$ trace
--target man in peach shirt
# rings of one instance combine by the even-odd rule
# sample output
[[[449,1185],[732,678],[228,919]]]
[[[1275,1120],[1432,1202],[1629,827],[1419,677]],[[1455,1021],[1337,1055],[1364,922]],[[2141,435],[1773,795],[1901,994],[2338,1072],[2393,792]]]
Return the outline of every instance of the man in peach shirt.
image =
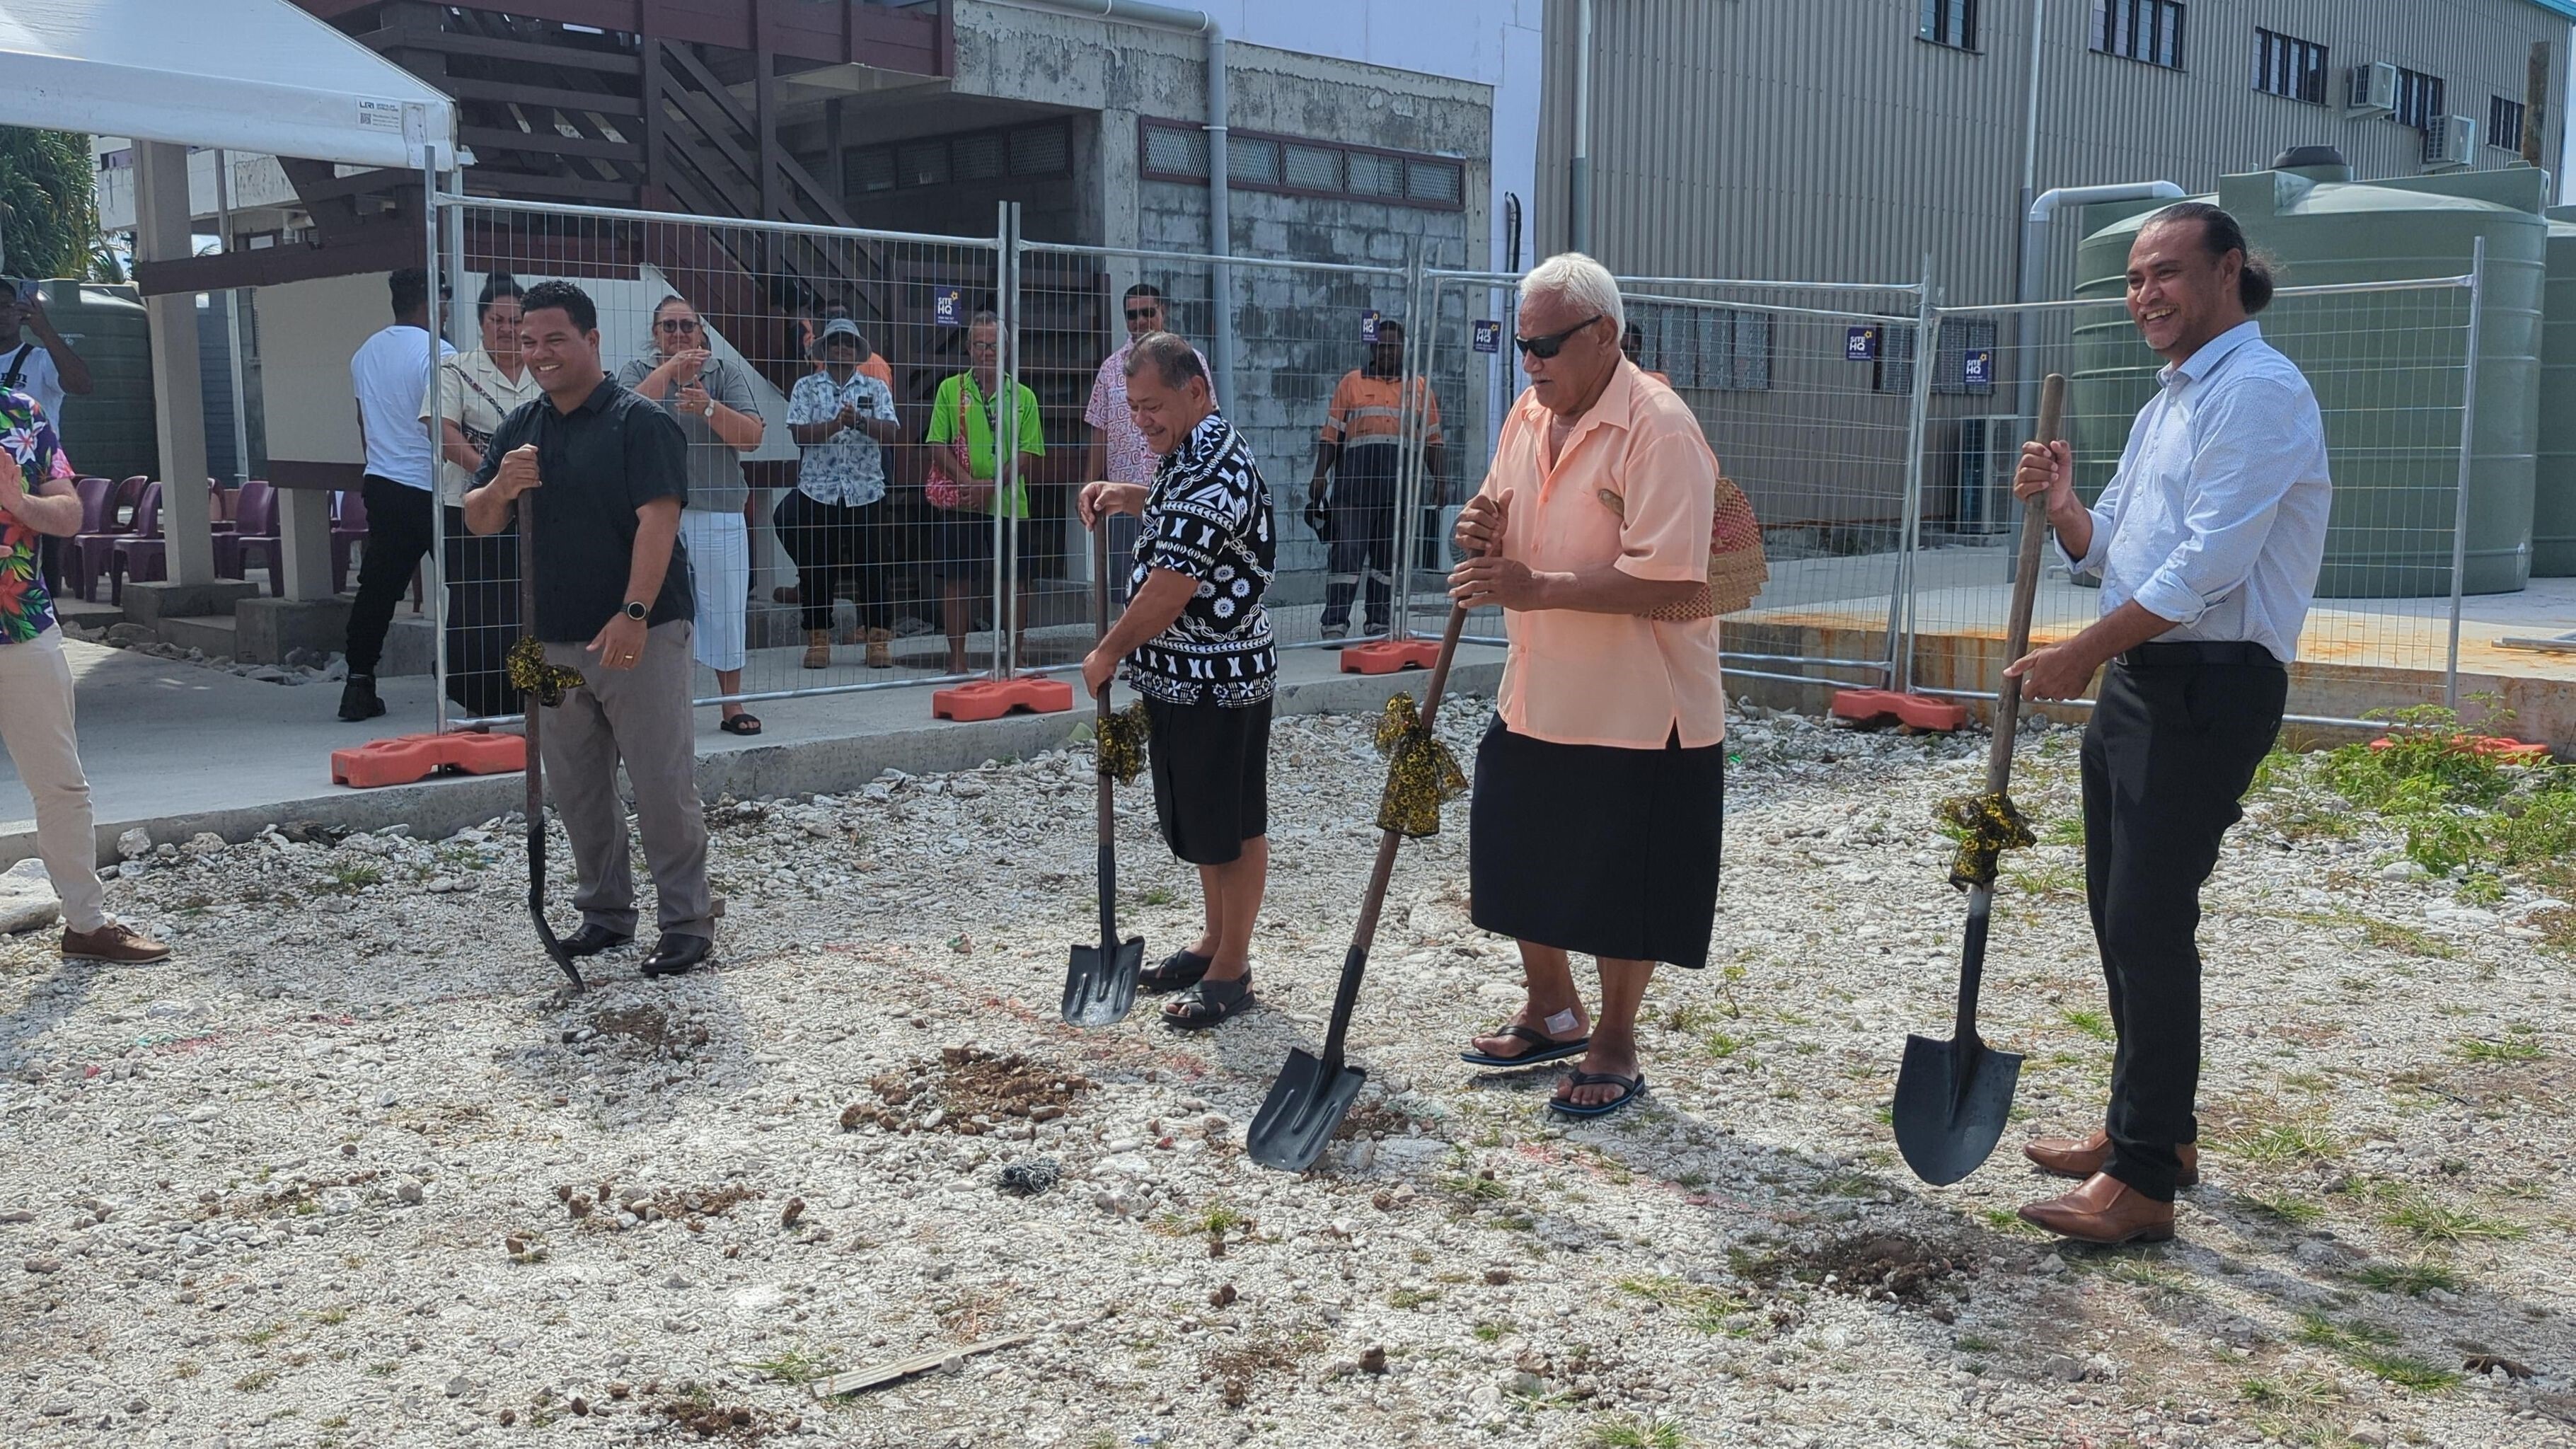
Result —
[[[1471,920],[1519,943],[1528,997],[1520,1012],[1461,1056],[1475,1066],[1510,1067],[1582,1057],[1550,1104],[1565,1116],[1596,1117],[1620,1109],[1646,1088],[1634,1037],[1635,1018],[1657,962],[1703,968],[1713,928],[1722,835],[1724,707],[1717,624],[1704,607],[1718,467],[1688,406],[1622,356],[1623,309],[1615,279],[1592,258],[1567,253],[1545,261],[1522,281],[1517,344],[1530,385],[1509,411],[1483,488],[1463,511],[1454,536],[1466,559],[1451,574],[1453,600],[1505,609],[1510,644],[1493,721],[1478,752],[1471,808]],[[1589,1028],[1568,952],[1595,955],[1602,983],[1601,1009]]]

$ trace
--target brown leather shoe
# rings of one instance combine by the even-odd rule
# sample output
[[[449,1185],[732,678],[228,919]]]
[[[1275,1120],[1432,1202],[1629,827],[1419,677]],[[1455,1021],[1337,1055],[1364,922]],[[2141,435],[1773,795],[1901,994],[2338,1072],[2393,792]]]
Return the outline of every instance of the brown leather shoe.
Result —
[[[802,667],[808,669],[827,669],[831,662],[831,637],[828,630],[814,630],[808,632],[808,643],[802,659]]]
[[[140,964],[161,961],[171,956],[171,949],[167,944],[142,935],[124,924],[112,921],[95,931],[81,932],[66,928],[61,939],[60,954],[66,960],[87,960],[118,964]]]
[[[2098,1129],[2086,1138],[2044,1138],[2031,1140],[2023,1149],[2025,1156],[2044,1171],[2072,1178],[2087,1178],[2102,1171],[2108,1159],[2110,1149],[2106,1131]],[[2184,1143],[2176,1149],[2182,1167],[2176,1182],[2178,1187],[2193,1187],[2199,1184],[2196,1146]]]
[[[866,667],[878,669],[889,668],[893,665],[890,650],[890,643],[893,637],[892,631],[884,628],[869,628],[863,631]]]
[[[2171,1203],[2154,1201],[2105,1173],[2094,1174],[2073,1190],[2057,1198],[2020,1207],[2018,1217],[2044,1230],[2077,1241],[2106,1246],[2135,1242],[2160,1242],[2174,1237],[2175,1209]]]

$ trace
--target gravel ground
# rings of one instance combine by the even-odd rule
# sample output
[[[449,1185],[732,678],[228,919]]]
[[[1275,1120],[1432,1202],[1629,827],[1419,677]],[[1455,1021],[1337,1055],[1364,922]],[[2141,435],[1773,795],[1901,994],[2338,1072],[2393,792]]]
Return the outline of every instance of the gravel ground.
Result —
[[[1351,1049],[1372,1075],[1345,1141],[1302,1179],[1250,1165],[1242,1133],[1287,1049],[1319,1038],[1369,853],[1379,767],[1360,719],[1282,719],[1273,758],[1274,883],[1255,951],[1265,1009],[1203,1038],[1166,1032],[1146,1003],[1121,1027],[1079,1034],[1054,1020],[1066,946],[1092,932],[1089,756],[1079,751],[809,800],[714,804],[722,969],[646,983],[630,949],[597,963],[587,997],[562,998],[520,912],[524,857],[508,820],[440,842],[286,833],[143,849],[111,887],[111,905],[179,943],[162,968],[63,966],[43,933],[0,940],[0,1427],[9,1445],[378,1445],[805,1441],[883,1446],[1385,1445],[2571,1444],[2568,970],[2528,889],[2476,908],[2398,859],[2394,837],[2295,781],[2266,787],[2211,887],[2204,1186],[2186,1193],[2178,1242],[2127,1252],[2056,1251],[2010,1213],[2053,1187],[2020,1165],[2019,1141],[2096,1120],[2111,1051],[2079,895],[2071,732],[2032,732],[2016,791],[2046,842],[2009,860],[1986,995],[1989,1038],[2030,1056],[2003,1149],[1962,1186],[1924,1189],[1898,1163],[1884,1119],[1903,1034],[1945,1031],[1961,909],[1930,807],[1977,781],[1982,741],[1855,734],[1747,710],[1731,739],[1729,851],[1716,967],[1655,983],[1645,1103],[1605,1123],[1565,1128],[1542,1109],[1552,1074],[1472,1074],[1453,1053],[1517,1000],[1511,950],[1466,922],[1463,807],[1401,860]],[[1159,956],[1193,933],[1195,884],[1158,848],[1144,790],[1122,792],[1123,920]],[[1027,1337],[869,1392],[819,1399],[816,1377],[1017,1334]],[[1463,755],[1486,706],[1462,700],[1447,715]]]

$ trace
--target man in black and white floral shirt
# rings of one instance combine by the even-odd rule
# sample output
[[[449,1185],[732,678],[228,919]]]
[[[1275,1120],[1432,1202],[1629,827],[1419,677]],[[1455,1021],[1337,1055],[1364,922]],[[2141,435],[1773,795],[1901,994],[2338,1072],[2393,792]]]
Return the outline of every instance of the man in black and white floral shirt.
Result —
[[[1266,765],[1277,657],[1263,598],[1274,573],[1275,529],[1268,487],[1242,436],[1215,408],[1205,367],[1188,343],[1167,332],[1133,342],[1125,366],[1130,416],[1160,459],[1151,485],[1102,481],[1086,484],[1078,504],[1083,523],[1096,530],[1111,513],[1141,515],[1131,577],[1132,601],[1082,667],[1086,686],[1096,693],[1121,671],[1146,704],[1158,823],[1174,855],[1199,867],[1205,902],[1206,929],[1195,946],[1142,973],[1148,990],[1183,991],[1163,1012],[1169,1025],[1193,1029],[1213,1026],[1253,1005],[1248,948],[1267,879]]]

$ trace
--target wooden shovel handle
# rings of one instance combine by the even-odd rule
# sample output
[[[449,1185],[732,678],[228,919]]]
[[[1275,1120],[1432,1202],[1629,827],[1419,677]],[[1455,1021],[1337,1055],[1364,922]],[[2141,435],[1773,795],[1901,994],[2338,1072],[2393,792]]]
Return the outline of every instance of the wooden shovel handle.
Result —
[[[2047,532],[2045,496],[2024,501],[2005,651],[2005,663],[2020,660],[2028,651],[2030,631],[2041,567],[2042,549]],[[2001,793],[2008,784],[2021,696],[2021,680],[2006,676],[2001,682],[1996,703],[1987,774],[1987,793]],[[2067,380],[2062,374],[2049,374],[2044,381],[2036,441],[2053,444],[2061,439]]]

